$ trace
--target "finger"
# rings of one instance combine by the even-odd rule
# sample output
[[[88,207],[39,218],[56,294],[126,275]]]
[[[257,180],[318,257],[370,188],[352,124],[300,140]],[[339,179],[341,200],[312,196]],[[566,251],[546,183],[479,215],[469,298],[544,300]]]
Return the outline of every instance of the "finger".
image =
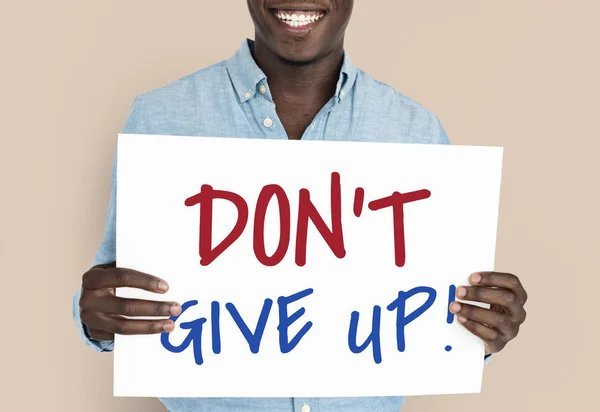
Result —
[[[121,335],[141,335],[165,333],[171,333],[174,329],[174,322],[171,320],[137,320],[127,319],[120,317],[110,317],[107,326],[109,332]]]
[[[110,341],[114,340],[114,334],[96,329],[90,328],[88,328],[88,332],[91,338],[98,341]]]
[[[121,298],[110,295],[106,295],[101,299],[88,300],[87,309],[98,312],[129,316],[178,316],[181,312],[181,306],[175,302],[164,302],[134,299]]]
[[[163,320],[142,320],[126,319],[122,317],[98,312],[81,311],[81,317],[82,321],[88,328],[95,329],[114,334],[125,335],[141,335],[165,333],[173,332],[174,327],[174,323],[171,319]]]
[[[144,273],[130,269],[120,268],[110,268],[94,267],[83,275],[83,287],[91,290],[111,288],[126,287],[136,288],[158,293],[165,293],[168,289],[168,284],[163,280],[157,277]]]
[[[505,289],[495,289],[487,287],[468,287],[462,286],[456,289],[456,296],[463,300],[486,303],[500,306],[506,308],[512,316],[510,317],[516,321],[521,320],[524,311],[516,296],[512,291]]]
[[[492,272],[478,272],[470,275],[470,281],[472,285],[494,287],[507,289],[512,291],[523,305],[527,300],[527,294],[518,277],[510,273]]]
[[[502,331],[508,331],[510,323],[509,317],[503,313],[463,303],[453,302],[450,306],[451,312],[465,319],[480,323]]]
[[[494,329],[488,327],[480,323],[467,319],[460,316],[456,319],[458,319],[459,323],[472,333],[484,341],[491,348],[495,349],[494,351],[502,348],[498,348],[500,340],[500,333]]]

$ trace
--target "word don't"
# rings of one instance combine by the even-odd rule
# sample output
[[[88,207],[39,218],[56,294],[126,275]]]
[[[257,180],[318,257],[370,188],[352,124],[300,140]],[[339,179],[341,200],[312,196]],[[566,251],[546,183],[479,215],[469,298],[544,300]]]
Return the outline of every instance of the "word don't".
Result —
[[[242,196],[233,192],[213,189],[209,184],[201,185],[201,191],[185,200],[185,205],[189,207],[200,205],[199,230],[199,252],[201,266],[208,266],[239,238],[245,230],[249,216],[248,204]],[[291,228],[291,214],[289,198],[285,190],[280,185],[272,184],[263,187],[256,203],[254,218],[253,243],[254,254],[260,263],[266,266],[275,266],[283,260],[289,248]],[[333,172],[331,176],[331,215],[332,219],[331,230],[327,225],[311,200],[310,193],[308,189],[300,189],[296,236],[295,263],[299,266],[304,266],[306,262],[308,223],[312,222],[335,256],[340,259],[346,256],[342,226],[341,185],[339,173]],[[429,198],[432,192],[424,189],[406,193],[394,192],[389,196],[371,201],[367,206],[372,212],[392,207],[393,216],[395,263],[398,267],[404,267],[405,261],[404,204]],[[213,203],[215,199],[227,200],[236,207],[238,216],[235,225],[228,235],[216,246],[212,247]],[[265,247],[265,222],[267,207],[274,196],[277,200],[279,209],[279,220],[280,226],[278,247],[272,255],[268,257]],[[359,187],[355,190],[354,205],[354,213],[357,218],[361,216],[364,203],[364,189]]]

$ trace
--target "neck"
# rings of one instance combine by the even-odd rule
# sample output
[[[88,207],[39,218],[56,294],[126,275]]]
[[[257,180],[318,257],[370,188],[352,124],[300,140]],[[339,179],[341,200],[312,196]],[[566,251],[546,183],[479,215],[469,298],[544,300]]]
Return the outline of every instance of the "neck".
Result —
[[[255,61],[267,77],[270,89],[276,103],[278,98],[288,101],[296,101],[319,100],[324,105],[334,94],[343,61],[343,46],[317,61],[300,64],[285,61],[280,58],[259,41],[255,41],[253,53]]]

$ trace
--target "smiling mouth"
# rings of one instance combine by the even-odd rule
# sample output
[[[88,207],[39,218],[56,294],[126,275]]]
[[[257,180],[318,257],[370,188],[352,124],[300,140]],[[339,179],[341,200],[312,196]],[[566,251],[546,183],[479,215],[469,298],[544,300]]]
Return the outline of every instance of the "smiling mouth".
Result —
[[[273,11],[274,16],[282,23],[292,28],[307,28],[314,25],[326,15],[326,12],[319,10],[281,10],[277,9]]]

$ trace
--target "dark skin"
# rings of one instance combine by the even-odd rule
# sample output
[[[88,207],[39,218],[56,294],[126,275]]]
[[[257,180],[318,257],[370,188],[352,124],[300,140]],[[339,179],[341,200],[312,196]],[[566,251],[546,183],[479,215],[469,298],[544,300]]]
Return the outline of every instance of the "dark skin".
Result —
[[[248,6],[255,28],[255,45],[253,55],[258,65],[266,75],[276,108],[277,113],[290,139],[300,139],[316,115],[334,94],[343,60],[344,34],[352,13],[353,0],[315,0],[309,1],[247,0]],[[314,28],[300,32],[290,30],[275,17],[274,12],[301,9],[307,9],[324,11],[325,16]]]
[[[112,263],[105,265],[100,265],[92,268],[83,275],[82,284],[82,292],[80,300],[81,316],[82,323],[87,327],[89,335],[94,339],[100,341],[114,340],[114,334],[128,335],[151,334],[170,332],[174,329],[174,324],[170,319],[158,320],[148,320],[126,319],[122,316],[160,316],[167,317],[181,314],[181,307],[178,303],[119,298],[115,296],[115,287],[128,287],[141,289],[163,295],[169,288],[166,282],[154,276],[129,269],[118,268]]]
[[[289,65],[278,60],[274,60],[269,56],[261,55],[269,52],[257,44],[255,48],[254,56],[260,67],[269,67],[265,71],[276,108],[279,119],[282,123],[289,139],[300,140],[305,131],[319,111],[331,98],[335,91],[337,77],[333,77],[330,73],[339,72],[341,65],[332,55],[316,63],[310,68],[300,68],[292,66],[292,70],[297,68],[298,76],[292,77]],[[285,80],[291,77],[292,81]]]
[[[300,139],[319,111],[333,97],[343,58],[344,34],[352,13],[353,0],[308,0],[300,1],[260,0],[246,0],[255,26],[255,45],[252,56],[266,75],[278,115],[290,139]],[[82,292],[80,303],[82,320],[92,338],[101,341],[114,340],[114,334],[155,334],[173,331],[175,324],[167,317],[180,315],[181,307],[178,303],[119,298],[115,296],[115,288],[122,287],[137,288],[163,295],[169,288],[165,281],[151,275],[124,268],[117,268],[114,263],[93,267],[83,275]],[[470,285],[457,287],[457,300],[487,303],[491,308],[482,308],[463,302],[452,302],[450,309],[464,327],[484,341],[486,354],[499,352],[517,335],[526,315],[524,306],[528,296],[518,277],[510,273],[490,272],[478,272],[470,276]],[[276,18],[275,13],[292,10],[312,10],[325,16],[308,29],[290,29]],[[165,317],[158,320],[127,319],[122,316],[132,317],[141,316]]]
[[[524,307],[528,297],[526,292],[518,277],[510,273],[492,272],[476,272],[469,277],[470,286],[462,286],[457,288],[456,297],[461,300],[491,304],[489,309],[483,308],[462,302],[453,302],[450,306],[450,311],[457,315],[458,320],[464,327],[484,341],[486,354],[490,354],[498,352],[504,348],[506,344],[517,336],[521,325],[526,320],[526,313]]]

